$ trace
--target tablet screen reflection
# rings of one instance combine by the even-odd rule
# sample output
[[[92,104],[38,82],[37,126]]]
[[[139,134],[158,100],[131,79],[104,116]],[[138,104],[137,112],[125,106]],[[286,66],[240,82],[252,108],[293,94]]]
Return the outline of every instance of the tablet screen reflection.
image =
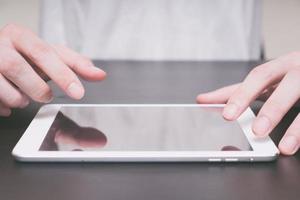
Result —
[[[224,120],[221,115],[221,108],[213,108],[213,109],[194,107],[145,107],[62,107],[58,113],[40,147],[40,151],[197,151],[247,151],[252,150],[242,130],[237,122],[229,122]]]

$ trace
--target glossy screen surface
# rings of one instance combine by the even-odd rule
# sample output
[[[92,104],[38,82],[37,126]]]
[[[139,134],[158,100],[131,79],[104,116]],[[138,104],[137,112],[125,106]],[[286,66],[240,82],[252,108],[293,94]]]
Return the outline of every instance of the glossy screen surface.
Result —
[[[40,151],[250,151],[252,149],[237,121],[229,122],[223,119],[221,115],[222,108],[187,107],[170,107],[166,106],[150,107],[146,106],[130,107],[99,107],[95,106],[79,107],[66,106],[61,108],[57,115],[40,147]]]

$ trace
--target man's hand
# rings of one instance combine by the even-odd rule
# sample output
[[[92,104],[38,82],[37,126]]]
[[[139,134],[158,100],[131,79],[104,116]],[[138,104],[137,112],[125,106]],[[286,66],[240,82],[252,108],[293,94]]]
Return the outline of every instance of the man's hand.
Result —
[[[104,79],[106,73],[100,69],[96,68],[90,60],[67,48],[62,46],[51,46],[40,39],[34,33],[27,29],[13,24],[10,24],[0,29],[0,115],[7,116],[11,114],[11,108],[23,108],[29,104],[29,97],[35,101],[46,103],[52,100],[52,93],[46,81],[51,79],[69,96],[75,99],[79,99],[83,97],[84,93],[84,89],[77,75],[82,77],[87,80],[95,81]]]
[[[228,120],[236,120],[249,105],[253,101],[258,98],[266,100],[253,123],[252,128],[254,133],[258,136],[263,137],[269,134],[280,121],[288,111],[300,98],[300,52],[295,52],[285,56],[279,57],[279,58],[256,67],[249,74],[242,83],[240,83],[222,88],[215,91],[204,94],[200,94],[197,98],[198,103],[226,103],[223,113],[224,118]],[[287,155],[292,155],[299,149],[300,143],[300,114],[297,116],[286,132],[279,145],[280,152]]]

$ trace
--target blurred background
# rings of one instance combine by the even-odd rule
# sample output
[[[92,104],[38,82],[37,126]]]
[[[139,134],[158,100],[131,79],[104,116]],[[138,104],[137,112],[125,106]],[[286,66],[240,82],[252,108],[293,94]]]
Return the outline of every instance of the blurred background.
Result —
[[[300,50],[300,0],[263,0],[263,34],[266,59],[272,59],[291,51]],[[4,26],[6,23],[13,22],[25,25],[36,32],[38,32],[40,5],[39,0],[28,0],[24,1],[18,0],[0,0],[0,27]]]

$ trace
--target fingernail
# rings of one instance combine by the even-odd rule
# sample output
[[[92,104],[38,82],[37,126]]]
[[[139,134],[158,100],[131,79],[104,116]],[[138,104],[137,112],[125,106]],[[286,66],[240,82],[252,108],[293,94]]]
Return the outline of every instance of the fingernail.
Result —
[[[49,103],[55,98],[52,96],[53,95],[49,96],[50,97],[43,102],[45,103]]]
[[[223,115],[226,119],[231,120],[235,118],[237,114],[238,110],[238,106],[235,104],[231,103],[225,106],[223,111]]]
[[[10,116],[11,114],[11,109],[7,108],[1,108],[0,111],[0,115],[6,117]]]
[[[18,107],[23,108],[24,108],[29,105],[30,102],[29,101],[27,98],[23,98],[23,100],[20,106]]]
[[[265,116],[260,116],[256,118],[253,124],[253,129],[254,133],[258,135],[259,136],[264,136],[264,135],[268,134],[268,132],[271,126],[271,123],[269,119]]]
[[[49,103],[54,99],[51,89],[49,92],[42,96],[40,100],[38,101],[44,103]]]
[[[285,149],[284,150],[284,151],[290,154],[294,154],[298,149],[299,145],[298,147],[298,141],[296,137],[294,136],[287,136],[280,142],[280,146]]]
[[[96,72],[101,73],[105,75],[106,75],[106,72],[99,68],[95,66],[91,66],[92,69]]]
[[[74,82],[70,84],[67,90],[68,91],[68,95],[75,99],[80,99],[82,98],[84,94],[84,90],[82,86],[77,83]]]
[[[96,71],[104,71],[99,68],[95,66],[90,66],[90,68]]]
[[[202,100],[203,94],[199,94],[196,98],[197,102],[202,102]]]

